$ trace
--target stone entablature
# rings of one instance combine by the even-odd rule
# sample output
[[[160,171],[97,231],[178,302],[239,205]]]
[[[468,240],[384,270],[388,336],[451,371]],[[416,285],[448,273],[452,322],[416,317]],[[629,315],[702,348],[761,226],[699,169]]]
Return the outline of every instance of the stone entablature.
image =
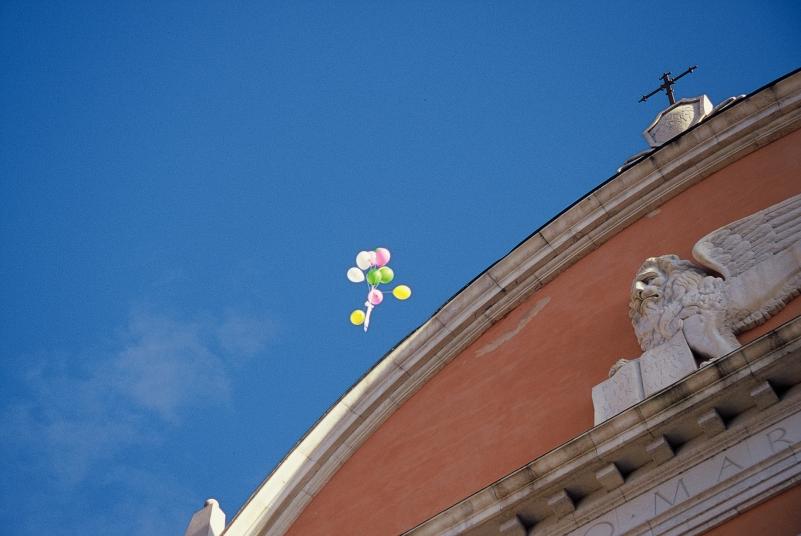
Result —
[[[254,493],[225,531],[226,536],[269,534],[283,534],[334,473],[392,413],[462,350],[545,284],[625,228],[704,178],[763,146],[801,127],[801,73],[795,73],[744,99],[693,128],[606,182],[538,231],[476,279],[371,369],[305,436]]]
[[[603,423],[405,533],[409,536],[466,534],[471,535],[498,534],[522,536],[633,534],[697,534],[736,515],[738,511],[801,482],[801,316],[738,350],[696,372],[671,387]]]

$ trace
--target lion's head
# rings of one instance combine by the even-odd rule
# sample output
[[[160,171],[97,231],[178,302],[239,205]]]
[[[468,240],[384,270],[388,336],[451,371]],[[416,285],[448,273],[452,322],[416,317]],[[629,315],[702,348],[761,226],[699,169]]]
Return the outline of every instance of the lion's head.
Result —
[[[706,314],[721,315],[725,314],[725,296],[722,279],[709,275],[699,267],[674,255],[666,255],[647,259],[640,267],[632,284],[629,306],[629,315],[642,350],[648,350],[670,339],[678,330],[682,329],[683,320],[694,314]]]

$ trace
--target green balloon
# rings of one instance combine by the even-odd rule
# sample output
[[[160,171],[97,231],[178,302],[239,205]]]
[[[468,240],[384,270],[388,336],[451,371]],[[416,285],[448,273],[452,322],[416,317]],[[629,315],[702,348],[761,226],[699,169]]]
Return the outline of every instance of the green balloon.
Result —
[[[380,283],[385,284],[390,283],[394,278],[394,273],[392,269],[386,266],[379,268],[378,272],[379,272],[380,276]]]
[[[379,270],[371,269],[367,274],[366,279],[370,285],[378,285],[381,281],[381,276]]]

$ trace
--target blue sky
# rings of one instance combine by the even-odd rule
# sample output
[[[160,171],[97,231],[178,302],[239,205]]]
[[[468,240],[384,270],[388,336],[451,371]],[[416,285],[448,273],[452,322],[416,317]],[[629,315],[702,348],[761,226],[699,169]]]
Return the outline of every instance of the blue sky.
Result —
[[[317,418],[376,361],[464,285],[550,218],[611,175],[627,157],[646,148],[640,133],[667,101],[661,95],[642,105],[637,98],[657,86],[660,73],[701,66],[677,85],[678,97],[707,93],[713,102],[751,91],[801,66],[801,10],[795,2],[370,2],[1,2],[0,7],[0,410],[0,524],[8,534],[181,535],[192,513],[213,495],[230,517]],[[365,296],[344,277],[359,250],[388,246],[397,280],[414,288],[412,300],[380,305],[367,335],[347,322]]]

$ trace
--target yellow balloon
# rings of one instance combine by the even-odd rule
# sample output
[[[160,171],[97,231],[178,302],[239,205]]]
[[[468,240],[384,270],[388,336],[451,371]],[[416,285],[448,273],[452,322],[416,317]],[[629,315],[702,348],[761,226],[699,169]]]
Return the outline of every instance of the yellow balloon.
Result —
[[[358,326],[363,324],[365,320],[365,314],[363,310],[357,309],[352,312],[350,316],[350,320],[352,324]]]
[[[408,299],[411,295],[411,290],[409,286],[404,285],[400,285],[395,287],[392,292],[394,297],[400,300],[404,300]]]

